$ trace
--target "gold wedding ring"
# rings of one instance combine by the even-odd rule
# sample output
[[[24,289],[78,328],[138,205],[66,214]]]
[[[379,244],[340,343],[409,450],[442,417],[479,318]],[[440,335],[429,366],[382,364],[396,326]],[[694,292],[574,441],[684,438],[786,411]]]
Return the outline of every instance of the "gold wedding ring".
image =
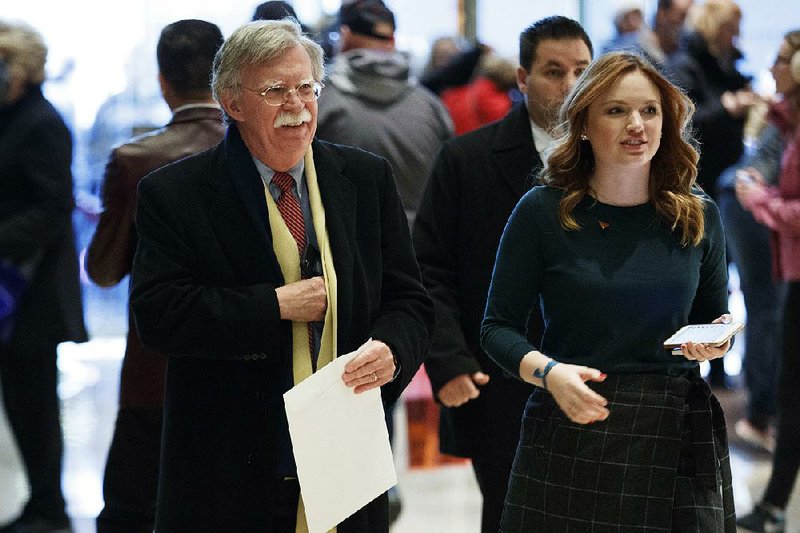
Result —
[[[378,379],[376,372],[373,372],[372,375],[372,382],[376,382]]]

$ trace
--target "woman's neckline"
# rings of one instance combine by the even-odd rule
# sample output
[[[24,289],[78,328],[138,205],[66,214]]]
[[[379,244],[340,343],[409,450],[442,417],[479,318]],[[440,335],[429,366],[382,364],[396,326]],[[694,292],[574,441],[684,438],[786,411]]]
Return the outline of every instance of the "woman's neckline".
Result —
[[[587,197],[593,202],[602,205],[615,208],[628,208],[639,207],[650,204],[652,202],[649,198],[643,201],[636,201],[629,203],[611,203],[611,201],[605,199],[600,197],[596,192],[594,194],[590,193],[587,193]]]

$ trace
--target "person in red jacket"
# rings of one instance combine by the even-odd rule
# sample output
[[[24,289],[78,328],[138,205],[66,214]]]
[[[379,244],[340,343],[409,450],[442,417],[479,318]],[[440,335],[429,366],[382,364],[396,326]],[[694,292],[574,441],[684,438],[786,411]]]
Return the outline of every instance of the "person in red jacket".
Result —
[[[516,89],[515,67],[512,61],[490,54],[483,56],[477,77],[468,84],[456,87],[448,88],[441,93],[440,98],[447,108],[453,121],[456,135],[460,135],[476,129],[484,125],[503,118],[512,107],[511,91]]]

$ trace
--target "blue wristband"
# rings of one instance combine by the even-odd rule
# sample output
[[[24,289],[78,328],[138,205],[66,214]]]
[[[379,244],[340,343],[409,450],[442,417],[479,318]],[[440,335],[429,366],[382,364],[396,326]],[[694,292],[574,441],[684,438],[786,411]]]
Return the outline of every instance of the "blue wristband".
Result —
[[[554,366],[556,366],[560,362],[551,359],[545,366],[543,370],[536,369],[533,374],[533,377],[538,378],[542,380],[542,387],[546,390],[548,390],[546,383],[546,378],[547,376]]]

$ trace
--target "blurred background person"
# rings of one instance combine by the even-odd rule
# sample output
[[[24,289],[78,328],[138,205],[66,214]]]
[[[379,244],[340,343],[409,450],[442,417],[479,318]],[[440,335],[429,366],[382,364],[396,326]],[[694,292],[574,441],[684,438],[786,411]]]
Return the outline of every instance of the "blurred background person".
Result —
[[[469,458],[482,495],[482,532],[498,532],[525,404],[533,387],[507,374],[480,348],[479,333],[500,235],[515,205],[532,184],[531,176],[541,168],[553,141],[550,133],[557,126],[557,110],[592,58],[592,43],[579,22],[558,15],[541,19],[522,31],[519,38],[519,66],[516,72],[518,88],[526,96],[502,120],[446,142],[436,161],[412,232],[423,279],[436,305],[437,319],[432,348],[425,364],[435,398],[440,404],[440,451]],[[527,325],[527,339],[538,344],[542,331],[542,319],[539,311],[532,312]]]
[[[72,156],[72,138],[63,120],[42,94],[47,50],[41,35],[28,25],[0,21],[0,62],[7,73],[7,82],[0,96],[0,263],[21,273],[17,280],[19,290],[14,302],[12,321],[7,322],[0,338],[0,379],[8,419],[21,455],[30,488],[30,497],[21,515],[1,531],[18,532],[48,531],[69,532],[71,528],[61,485],[63,446],[58,393],[57,344],[67,341],[81,342],[87,340],[83,317],[76,250],[71,216],[74,205],[71,168]]]
[[[644,15],[641,3],[637,0],[626,0],[622,2],[617,2],[617,6],[613,17],[613,23],[615,30],[615,36],[603,45],[601,53],[606,53],[610,51],[630,49],[635,48],[640,49],[650,44],[646,42],[649,37],[649,29],[644,21]]]
[[[476,129],[481,126],[503,118],[510,109],[514,100],[512,92],[517,101],[521,99],[521,93],[517,90],[516,65],[510,60],[491,53],[482,56],[476,77],[465,85],[445,89],[440,96],[452,119],[456,136]]]
[[[431,45],[428,59],[421,73],[420,77],[424,79],[441,70],[451,63],[454,58],[463,52],[457,38],[450,36],[443,36],[435,39]]]
[[[341,5],[340,50],[329,70],[325,88],[320,97],[317,138],[364,149],[386,158],[391,164],[411,228],[433,160],[443,142],[453,135],[453,125],[447,110],[437,97],[411,79],[409,57],[395,49],[395,20],[393,12],[380,0],[359,0]]]
[[[463,86],[469,83],[474,77],[479,67],[482,58],[492,52],[490,47],[479,42],[463,50],[448,55],[446,61],[434,59],[435,50],[431,49],[431,55],[428,64],[420,77],[420,84],[434,93],[439,95],[449,88]]]
[[[737,174],[748,179],[754,172],[763,177],[765,184],[777,185],[784,142],[780,130],[773,124],[761,120],[761,130],[750,149],[746,150],[742,160],[722,173],[717,182],[717,198],[726,235],[729,257],[736,267],[746,311],[746,325],[742,367],[747,396],[745,416],[735,423],[734,430],[737,436],[749,445],[761,451],[773,452],[775,443],[772,426],[776,414],[778,377],[780,365],[783,283],[772,275],[769,230],[744,209],[736,197],[735,186]]]
[[[281,0],[271,0],[260,4],[256,8],[251,19],[252,21],[261,20],[280,20],[287,17],[291,17],[297,20],[298,18],[294,9],[290,4]]]
[[[652,30],[645,22],[641,2],[636,0],[627,0],[619,5],[614,14],[615,37],[604,45],[603,53],[618,50],[624,50],[635,51],[644,55],[655,64],[661,68],[680,48],[684,32],[684,24],[689,10],[692,4],[692,0],[659,0],[653,19]]]
[[[750,90],[749,78],[738,71],[735,64],[744,56],[736,46],[742,14],[738,5],[731,0],[708,0],[700,6],[693,32],[686,36],[686,47],[679,52],[669,66],[669,71],[679,86],[685,90],[697,107],[693,122],[701,153],[697,181],[706,193],[714,197],[716,179],[723,170],[737,162],[744,150],[743,137],[747,111],[758,101],[758,97]]]
[[[659,61],[668,63],[672,56],[679,51],[685,32],[685,24],[688,13],[693,5],[693,0],[658,0],[656,11],[653,20],[652,28],[660,54]]]
[[[87,253],[87,270],[92,280],[100,286],[109,287],[118,284],[130,273],[137,242],[135,219],[138,183],[145,175],[166,164],[213,147],[223,138],[225,130],[219,105],[212,98],[209,82],[214,55],[223,42],[222,33],[216,25],[202,20],[182,20],[166,26],[160,34],[156,52],[162,96],[173,114],[171,121],[161,129],[135,138],[114,149],[107,165],[103,182],[103,210]],[[143,347],[130,316],[126,351],[123,360],[120,381],[119,409],[106,464],[103,487],[104,507],[97,519],[97,532],[151,532],[154,526],[166,364],[166,356]]]
[[[767,117],[780,131],[784,144],[778,187],[769,185],[755,169],[750,170],[750,177],[737,181],[736,192],[743,206],[760,222],[770,229],[772,237],[773,270],[775,275],[787,283],[783,320],[783,348],[779,380],[777,441],[772,463],[772,473],[762,500],[751,513],[740,518],[736,525],[747,531],[783,532],[785,522],[784,513],[800,467],[800,427],[795,419],[800,409],[800,397],[797,393],[797,384],[800,378],[800,121],[800,29],[786,33],[771,70],[776,83],[776,91],[783,95],[783,99],[772,105]]]
[[[264,20],[280,20],[289,17],[299,21],[298,17],[293,7],[287,2],[280,0],[272,0],[262,3],[257,6],[253,14],[251,21]],[[311,33],[311,29],[300,21],[301,28],[304,33]]]
[[[686,36],[685,47],[673,57],[668,66],[668,70],[676,84],[685,90],[697,108],[693,121],[694,133],[700,145],[700,157],[697,182],[707,194],[716,199],[716,181],[723,170],[736,163],[743,154],[745,121],[748,110],[758,101],[758,97],[750,90],[749,79],[737,70],[735,63],[744,56],[735,45],[739,35],[742,13],[740,7],[731,0],[706,0],[698,9],[693,31]],[[722,358],[712,362],[708,378],[713,387],[728,387]]]

